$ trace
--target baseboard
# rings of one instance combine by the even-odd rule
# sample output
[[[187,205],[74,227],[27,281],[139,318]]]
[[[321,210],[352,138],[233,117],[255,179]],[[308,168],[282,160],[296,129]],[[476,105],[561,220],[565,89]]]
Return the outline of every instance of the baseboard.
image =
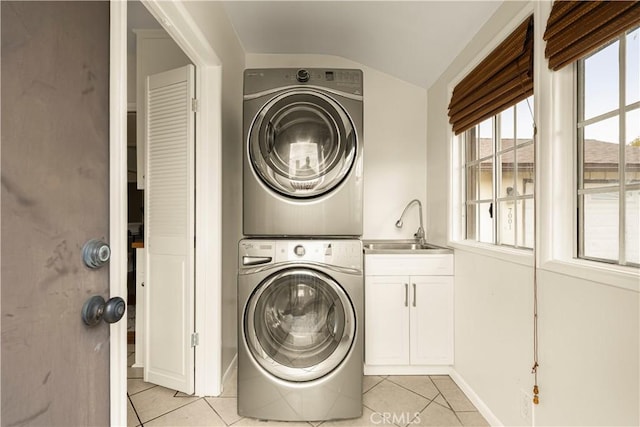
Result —
[[[482,400],[456,370],[451,368],[449,375],[474,405],[491,426],[496,427],[504,427],[503,423],[499,420],[486,404]]]
[[[425,366],[417,365],[412,366],[406,365],[382,365],[378,366],[374,365],[368,365],[364,364],[364,375],[449,375],[452,369],[451,365],[423,365]]]

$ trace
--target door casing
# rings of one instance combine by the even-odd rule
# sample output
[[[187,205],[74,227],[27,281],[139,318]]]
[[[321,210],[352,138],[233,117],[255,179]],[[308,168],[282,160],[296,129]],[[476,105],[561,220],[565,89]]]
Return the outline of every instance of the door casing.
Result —
[[[198,116],[210,118],[196,121],[196,210],[195,289],[196,330],[199,334],[201,343],[196,349],[196,361],[195,394],[201,396],[217,396],[221,390],[221,287],[222,265],[221,237],[222,201],[222,149],[221,116],[222,63],[212,47],[181,3],[156,0],[141,0],[145,6],[196,66],[196,96],[198,100]],[[110,266],[110,291],[112,295],[126,295],[127,241],[126,237],[127,223],[126,215],[127,185],[126,161],[127,67],[127,12],[126,2],[111,0],[110,101],[110,240],[113,256]],[[127,414],[126,395],[126,324],[122,322],[111,326],[111,375],[111,425],[126,425]],[[197,142],[208,141],[206,145]]]

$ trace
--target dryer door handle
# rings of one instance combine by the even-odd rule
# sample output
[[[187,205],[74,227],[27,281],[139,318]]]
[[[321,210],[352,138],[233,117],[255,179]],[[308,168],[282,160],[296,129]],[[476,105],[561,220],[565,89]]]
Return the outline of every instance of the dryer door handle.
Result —
[[[251,266],[271,263],[274,259],[271,257],[267,257],[247,256],[243,256],[242,258],[242,262],[243,266]]]

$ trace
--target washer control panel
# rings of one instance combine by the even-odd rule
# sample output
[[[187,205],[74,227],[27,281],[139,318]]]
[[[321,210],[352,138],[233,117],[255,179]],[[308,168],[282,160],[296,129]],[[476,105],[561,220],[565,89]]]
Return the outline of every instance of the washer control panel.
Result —
[[[239,268],[248,268],[261,265],[299,261],[304,262],[314,262],[339,267],[363,270],[363,249],[361,240],[268,240],[248,239],[240,241],[239,248]]]
[[[362,269],[363,259],[363,255],[362,242],[358,240],[278,240],[276,243],[276,263],[292,261],[302,261],[315,262],[333,266],[357,269]]]

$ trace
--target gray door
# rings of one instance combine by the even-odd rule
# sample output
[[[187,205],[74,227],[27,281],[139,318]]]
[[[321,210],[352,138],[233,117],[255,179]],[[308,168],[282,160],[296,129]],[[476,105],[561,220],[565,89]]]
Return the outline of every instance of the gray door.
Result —
[[[109,2],[15,2],[1,1],[1,113],[1,245],[2,259],[1,278],[2,348],[1,353],[2,425],[92,426],[109,424],[109,328],[105,322],[91,329],[83,324],[80,314],[84,301],[92,295],[109,296],[108,268],[90,270],[82,264],[81,247],[90,238],[108,239],[109,145],[108,141],[109,107]]]

